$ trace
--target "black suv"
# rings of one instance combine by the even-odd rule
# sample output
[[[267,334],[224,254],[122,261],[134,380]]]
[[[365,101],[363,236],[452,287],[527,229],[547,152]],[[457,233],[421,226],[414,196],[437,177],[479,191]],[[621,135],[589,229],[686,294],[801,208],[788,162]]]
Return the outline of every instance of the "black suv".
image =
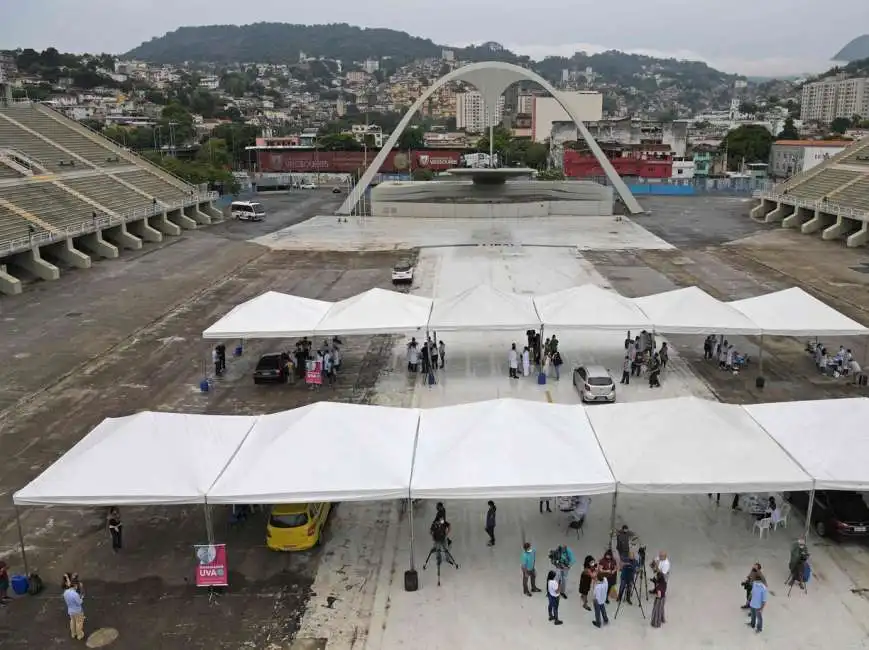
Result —
[[[861,493],[852,491],[824,491],[818,490],[815,494],[815,502],[812,511],[812,525],[818,535],[841,539],[848,538],[864,538],[869,537],[869,508]],[[805,513],[808,508],[810,492],[792,492],[787,495],[788,500],[797,508]]]
[[[290,376],[289,359],[286,353],[270,353],[261,356],[258,362],[253,375],[255,384],[268,383],[284,383],[288,381]]]

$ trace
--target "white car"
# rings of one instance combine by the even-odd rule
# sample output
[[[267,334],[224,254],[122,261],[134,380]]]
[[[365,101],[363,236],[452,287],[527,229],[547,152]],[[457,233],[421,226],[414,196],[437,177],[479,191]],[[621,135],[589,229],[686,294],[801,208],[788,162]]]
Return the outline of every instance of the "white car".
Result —
[[[573,383],[579,393],[582,402],[616,402],[616,388],[614,380],[607,369],[602,366],[594,365],[576,367],[573,373]]]
[[[313,190],[317,189],[317,185],[313,183],[305,183],[300,185],[300,189],[309,189]]]
[[[413,264],[408,261],[402,261],[395,265],[392,270],[392,283],[395,285],[403,283],[410,284],[413,282],[414,270]]]

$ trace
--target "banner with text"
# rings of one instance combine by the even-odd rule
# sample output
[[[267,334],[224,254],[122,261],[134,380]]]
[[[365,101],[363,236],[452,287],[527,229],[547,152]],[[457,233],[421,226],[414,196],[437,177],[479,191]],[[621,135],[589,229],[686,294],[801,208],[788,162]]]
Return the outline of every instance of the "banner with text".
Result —
[[[194,547],[197,561],[196,576],[196,586],[203,587],[228,586],[228,570],[225,544],[213,544],[209,545],[198,545]]]

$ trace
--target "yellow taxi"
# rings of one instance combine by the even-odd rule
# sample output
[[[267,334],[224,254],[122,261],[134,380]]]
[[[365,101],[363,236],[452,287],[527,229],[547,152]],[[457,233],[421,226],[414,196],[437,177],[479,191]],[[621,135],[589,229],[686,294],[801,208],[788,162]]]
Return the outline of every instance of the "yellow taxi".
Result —
[[[321,540],[321,536],[331,507],[331,503],[306,503],[304,504],[287,504],[277,505],[272,508],[267,527],[266,538],[268,549],[279,551],[298,551],[307,550],[319,544]]]

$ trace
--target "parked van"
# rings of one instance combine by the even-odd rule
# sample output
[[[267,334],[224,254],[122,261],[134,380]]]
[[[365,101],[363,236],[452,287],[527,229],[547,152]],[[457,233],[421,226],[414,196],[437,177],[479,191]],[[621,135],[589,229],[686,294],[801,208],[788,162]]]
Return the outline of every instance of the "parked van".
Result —
[[[265,219],[266,215],[265,211],[262,205],[255,202],[241,201],[231,203],[231,216],[236,219],[252,221],[261,221]]]

